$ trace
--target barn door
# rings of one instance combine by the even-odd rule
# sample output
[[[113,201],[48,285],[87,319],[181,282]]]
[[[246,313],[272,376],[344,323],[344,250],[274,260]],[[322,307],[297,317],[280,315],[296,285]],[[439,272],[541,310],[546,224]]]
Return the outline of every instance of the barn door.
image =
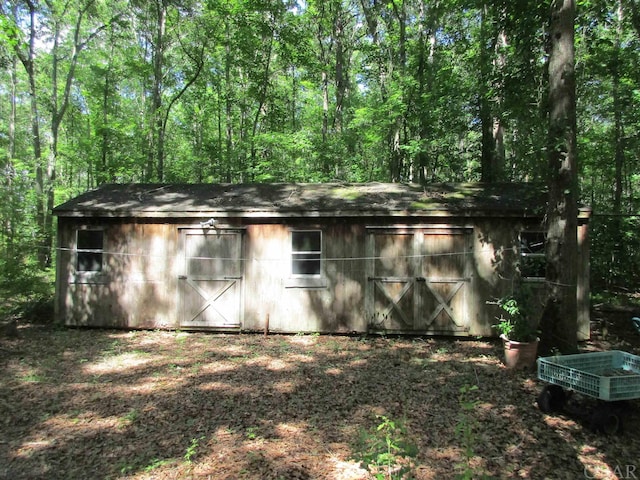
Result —
[[[468,314],[471,250],[471,232],[467,229],[448,229],[440,230],[434,229],[420,232],[421,237],[418,242],[420,249],[419,261],[420,265],[417,287],[420,302],[418,309],[420,313],[419,330],[429,333],[453,335],[460,334],[468,331]]]
[[[372,229],[368,235],[369,269],[367,298],[370,329],[379,331],[452,335],[466,334],[468,330],[467,299],[469,288],[471,235],[468,229],[426,229]]]
[[[368,300],[370,307],[369,328],[373,330],[396,331],[415,331],[415,263],[413,253],[414,252],[414,231],[402,232],[380,230],[371,232],[368,237],[368,249],[370,266],[368,280]]]
[[[242,254],[242,232],[229,230],[211,229],[209,230],[185,230],[182,235],[184,256],[184,274],[179,276],[181,303],[181,327],[228,328],[239,327],[241,318]]]

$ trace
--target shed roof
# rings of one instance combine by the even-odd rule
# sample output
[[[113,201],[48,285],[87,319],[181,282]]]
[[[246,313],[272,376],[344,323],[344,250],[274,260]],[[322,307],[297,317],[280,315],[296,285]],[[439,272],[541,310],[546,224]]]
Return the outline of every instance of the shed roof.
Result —
[[[544,214],[546,203],[546,190],[543,185],[530,183],[507,183],[493,184],[471,183],[421,185],[394,183],[324,183],[320,184],[284,183],[262,184],[108,184],[82,194],[54,208],[54,215],[65,217],[208,217],[214,215],[224,217],[262,217],[395,216],[539,216]]]

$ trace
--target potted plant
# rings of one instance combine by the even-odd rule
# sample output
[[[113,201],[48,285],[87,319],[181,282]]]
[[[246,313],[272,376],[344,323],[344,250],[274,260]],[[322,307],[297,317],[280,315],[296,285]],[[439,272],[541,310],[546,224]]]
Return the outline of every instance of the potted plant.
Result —
[[[492,326],[498,331],[503,342],[506,367],[512,369],[531,369],[535,364],[539,340],[537,327],[538,327],[541,306],[535,305],[533,300],[538,297],[528,287],[522,286],[511,294],[498,300],[497,304],[502,310],[498,323]]]

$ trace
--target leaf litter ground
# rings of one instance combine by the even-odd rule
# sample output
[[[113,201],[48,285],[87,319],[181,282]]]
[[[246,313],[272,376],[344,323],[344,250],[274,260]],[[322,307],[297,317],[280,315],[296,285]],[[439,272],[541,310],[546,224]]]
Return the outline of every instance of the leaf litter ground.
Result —
[[[392,434],[415,447],[412,451],[394,450],[393,467],[380,477],[427,479],[454,478],[468,473],[469,478],[596,479],[640,478],[640,402],[632,401],[622,435],[606,436],[592,432],[581,420],[563,415],[544,415],[534,404],[542,385],[533,372],[512,373],[502,366],[500,345],[495,340],[470,340],[300,335],[215,334],[156,331],[126,331],[67,329],[31,324],[20,326],[18,340],[0,339],[0,479],[77,479],[92,478],[167,479],[196,478],[225,479],[316,479],[351,480],[372,478],[372,459],[383,459],[382,452],[375,452],[384,418],[404,428]],[[632,331],[616,338],[610,320],[606,339],[595,329],[594,340],[581,346],[587,350],[621,348],[632,353],[640,353]],[[460,402],[460,389],[467,387],[469,397]]]

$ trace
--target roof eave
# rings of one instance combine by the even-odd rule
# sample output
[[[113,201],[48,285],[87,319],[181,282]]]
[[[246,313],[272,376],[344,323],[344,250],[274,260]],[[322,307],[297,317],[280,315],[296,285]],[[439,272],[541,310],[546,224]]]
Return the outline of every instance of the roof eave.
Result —
[[[315,210],[311,211],[291,210],[213,210],[179,211],[129,210],[58,210],[53,212],[57,217],[80,218],[187,218],[207,218],[212,216],[222,218],[243,218],[256,219],[263,218],[267,219],[280,218],[323,218],[384,217],[405,218],[438,217],[456,217],[471,218],[475,217],[530,218],[538,218],[543,216],[544,212],[529,210],[501,210],[449,209],[415,210],[337,210],[325,211]]]

